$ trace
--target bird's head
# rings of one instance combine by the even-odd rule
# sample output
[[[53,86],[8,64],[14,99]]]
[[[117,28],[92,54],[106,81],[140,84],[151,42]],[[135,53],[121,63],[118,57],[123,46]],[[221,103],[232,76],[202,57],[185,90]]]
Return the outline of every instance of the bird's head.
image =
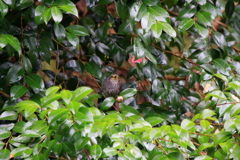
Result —
[[[110,77],[110,81],[113,83],[118,83],[119,78],[117,74],[112,74]]]

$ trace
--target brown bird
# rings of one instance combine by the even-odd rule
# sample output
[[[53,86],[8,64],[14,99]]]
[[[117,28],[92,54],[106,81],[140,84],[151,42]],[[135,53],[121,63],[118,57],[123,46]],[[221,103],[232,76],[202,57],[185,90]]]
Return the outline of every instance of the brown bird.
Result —
[[[122,83],[119,79],[119,76],[116,74],[112,74],[111,76],[103,80],[102,85],[102,90],[105,97],[112,97],[116,98],[121,91]]]

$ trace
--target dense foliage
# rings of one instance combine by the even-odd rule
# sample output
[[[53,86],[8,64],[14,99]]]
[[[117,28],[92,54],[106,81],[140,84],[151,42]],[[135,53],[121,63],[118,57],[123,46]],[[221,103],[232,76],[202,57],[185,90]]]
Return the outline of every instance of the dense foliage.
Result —
[[[240,141],[239,137],[240,127],[240,69],[240,7],[238,0],[101,0],[82,0],[78,1],[62,0],[42,0],[38,1],[28,0],[0,0],[0,123],[0,159],[31,159],[35,160],[54,159],[116,159],[117,157],[121,159],[178,160],[190,159],[203,160],[217,159],[221,160],[230,159],[239,160]],[[124,102],[118,102],[112,97],[103,97],[101,90],[102,80],[109,76],[116,72],[124,83],[123,90],[120,94],[123,98]],[[119,105],[119,112],[114,105]]]

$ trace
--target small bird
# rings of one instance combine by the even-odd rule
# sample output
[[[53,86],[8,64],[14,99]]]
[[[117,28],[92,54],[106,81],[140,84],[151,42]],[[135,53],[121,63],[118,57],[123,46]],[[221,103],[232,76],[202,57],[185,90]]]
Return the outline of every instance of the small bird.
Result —
[[[103,80],[102,84],[102,88],[103,94],[105,97],[112,97],[116,98],[121,91],[122,83],[119,79],[119,76],[116,74],[112,74],[111,76]]]

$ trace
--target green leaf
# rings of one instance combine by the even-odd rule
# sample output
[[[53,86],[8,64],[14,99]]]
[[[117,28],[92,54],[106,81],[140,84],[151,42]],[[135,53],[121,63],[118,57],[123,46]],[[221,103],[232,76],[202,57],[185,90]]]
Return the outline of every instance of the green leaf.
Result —
[[[88,36],[89,35],[88,32],[85,27],[78,25],[71,25],[67,27],[66,30],[71,33],[75,35],[82,36]]]
[[[195,123],[190,120],[186,119],[184,119],[181,124],[181,128],[182,128],[186,130],[188,130],[192,129],[195,125]]]
[[[129,98],[133,96],[137,93],[137,89],[133,88],[128,88],[124,90],[118,95],[123,96],[123,99],[125,99]]]
[[[149,8],[147,9],[149,13],[153,16],[155,20],[160,21],[164,21],[164,22],[167,20],[165,19],[170,17],[167,11],[161,7],[156,5],[156,6],[147,7]]]
[[[214,144],[210,143],[205,143],[201,144],[198,148],[198,153],[204,150],[205,149],[210,148],[214,146]]]
[[[107,156],[111,157],[117,154],[118,152],[116,149],[109,147],[103,149],[103,154],[105,154]]]
[[[22,135],[22,136],[33,137],[41,137],[39,136],[41,135],[36,132],[32,130],[25,130]]]
[[[226,14],[229,19],[231,18],[233,13],[235,9],[234,1],[232,0],[228,0],[226,4],[225,9]]]
[[[141,25],[143,29],[146,29],[146,32],[150,30],[148,29],[150,29],[152,25],[156,23],[156,21],[152,15],[148,12],[145,12],[142,16],[141,21]]]
[[[212,19],[211,18],[211,14],[209,12],[203,11],[199,11],[199,13],[198,11],[196,15],[197,21],[206,26],[211,26]]]
[[[156,6],[159,1],[157,0],[143,0],[143,2],[145,5],[152,6]]]
[[[80,139],[79,137],[75,143],[75,146],[77,150],[80,150],[81,149],[89,142],[90,138],[88,137],[80,137]]]
[[[190,18],[185,18],[187,19],[184,19],[180,22],[179,27],[178,27],[181,32],[188,30],[194,23],[194,20]]]
[[[166,22],[159,21],[156,23],[160,23],[158,24],[162,27],[163,31],[167,32],[166,33],[172,37],[176,37],[176,32],[172,27],[171,25]]]
[[[145,53],[144,54],[152,63],[156,65],[157,63],[156,58],[155,60],[155,56],[154,58],[153,55],[146,49],[144,49]]]
[[[22,65],[23,69],[27,72],[25,73],[29,73],[28,74],[32,72],[32,65],[29,59],[24,55],[22,55]]]
[[[21,51],[21,49],[20,44],[17,38],[12,36],[13,35],[3,34],[0,36],[2,37],[6,40],[4,40],[7,44],[11,45],[18,53],[20,57]]]
[[[228,81],[227,77],[221,74],[213,74],[213,76],[217,77],[228,83]]]
[[[68,40],[70,44],[71,44],[76,48],[78,49],[79,47],[78,48],[79,44],[79,40],[78,37],[74,34],[70,33],[66,33],[67,40]]]
[[[24,73],[22,67],[18,65],[13,65],[9,70],[6,77],[5,78],[7,84],[12,84],[21,80],[23,75],[24,75]]]
[[[57,24],[62,21],[63,16],[61,11],[56,7],[55,6],[51,8],[51,14],[53,18],[53,19],[56,23]]]
[[[100,39],[102,42],[105,38],[107,34],[108,28],[109,28],[111,24],[107,23],[109,22],[105,22],[103,23],[102,23],[100,27],[98,27],[96,31],[96,35],[99,39],[100,37]]]
[[[70,101],[72,97],[72,92],[71,92],[68,90],[63,90],[60,92],[62,99],[66,102],[64,103],[69,104]]]
[[[206,4],[206,0],[196,0],[196,2],[197,2],[201,5],[202,5]]]
[[[54,110],[49,114],[48,119],[48,123],[50,123],[54,122],[63,116],[67,114],[68,114],[69,110],[64,108],[59,108],[61,109]]]
[[[93,158],[96,159],[100,158],[102,153],[102,149],[101,146],[100,146],[96,144],[96,145],[91,146],[90,149],[90,153]]]
[[[215,67],[216,67],[219,72],[227,76],[230,76],[231,68],[229,64],[225,61],[224,60],[219,58],[220,59],[217,59],[213,60],[213,63]]]
[[[91,9],[93,12],[103,17],[106,16],[107,12],[106,6],[105,8],[103,5],[96,4],[98,5],[94,5]]]
[[[151,116],[153,117],[149,117],[145,119],[145,120],[151,124],[153,126],[154,126],[162,122],[164,119],[163,119],[159,117]]]
[[[78,88],[73,92],[73,96],[72,100],[76,101],[80,101],[81,100],[88,95],[93,91],[91,88],[87,87],[80,87]]]
[[[27,88],[21,85],[15,85],[11,88],[10,92],[10,96],[14,98],[18,98],[22,96],[26,93],[27,89]]]
[[[20,147],[13,149],[11,152],[12,157],[16,157],[22,155],[30,155],[32,153],[32,149],[28,147]]]
[[[41,16],[43,20],[45,23],[46,24],[47,24],[51,17],[51,8],[46,8],[48,9],[45,9]],[[38,11],[40,11],[44,10],[42,9],[40,10]],[[35,12],[35,14],[36,14],[36,13]]]
[[[132,154],[134,158],[141,158],[142,157],[142,153],[140,149],[137,147],[133,145],[129,144],[127,144],[127,148],[126,151],[128,151]]]
[[[186,18],[190,18],[195,15],[196,11],[197,11],[195,6],[193,5],[186,5],[185,7],[181,8],[180,12],[178,13],[177,20],[180,20]]]
[[[162,134],[161,133],[161,129],[159,128],[152,128],[150,132],[150,138],[151,140],[159,138],[161,138]]]
[[[208,36],[208,28],[202,25],[195,22],[195,28],[202,37],[205,38]]]
[[[112,108],[112,104],[113,105],[115,101],[113,97],[109,97],[105,99],[101,105],[101,110],[106,110],[110,108],[111,106]]]
[[[151,28],[152,33],[155,38],[160,38],[161,34],[162,34],[162,30],[161,25],[160,25],[157,23],[156,23],[152,25]]]
[[[41,77],[39,75],[35,74],[31,73],[33,74],[28,74],[30,75],[26,76],[26,82],[31,88],[36,89],[34,88],[42,89],[44,85],[43,81]]]
[[[4,128],[0,128],[0,140],[3,140],[7,138],[11,135],[11,132],[8,130]]]
[[[76,6],[66,5],[62,5],[58,6],[58,8],[68,13],[75,15],[77,18],[78,16],[78,12]]]
[[[224,50],[225,46],[226,48],[227,43],[225,39],[224,35],[218,32],[213,32],[212,35],[212,37],[217,46],[218,46],[222,49]]]
[[[43,97],[42,99],[41,97],[41,106],[44,107],[50,104],[61,97],[61,95],[59,94],[54,94],[52,95]]]
[[[127,21],[125,22],[124,22],[119,26],[118,30],[118,34],[127,34],[132,32],[133,30],[133,26],[131,22]]]
[[[43,20],[42,15],[45,10],[45,6],[39,5],[38,5],[35,10],[35,21],[38,26],[39,24],[43,23]]]
[[[134,2],[130,8],[129,13],[130,13],[130,17],[135,18],[137,15],[140,8],[142,4],[139,2]]]
[[[1,114],[0,119],[1,120],[16,120],[17,118],[17,113],[14,111],[5,111]]]
[[[238,95],[240,95],[240,82],[238,81],[233,81],[227,84],[229,85],[229,86],[233,88]]]
[[[21,107],[18,109],[18,113],[19,113],[24,110],[25,110],[25,118],[29,117],[30,116],[36,111],[37,107],[38,107],[40,106],[36,103],[32,101],[22,101],[18,103],[15,107]]]
[[[201,120],[200,123],[200,125],[204,131],[208,130],[210,126],[210,125],[209,121],[205,120]]]
[[[128,18],[129,14],[128,5],[127,7],[126,1],[122,0],[117,0],[119,1],[115,2],[116,9],[118,14],[120,18],[124,20]]]
[[[66,35],[65,29],[63,25],[61,24],[56,24],[55,22],[54,26],[54,30],[55,36],[56,36],[58,41],[61,43],[64,39]]]
[[[225,123],[224,124],[224,128],[226,132],[234,132],[236,128],[235,121],[231,119],[227,119]]]
[[[2,16],[3,19],[8,12],[8,6],[1,0],[0,1],[0,12]]]
[[[8,160],[10,157],[10,151],[7,149],[4,149],[0,150],[0,159],[3,160]],[[1,4],[0,3],[0,5],[1,5]]]
[[[45,96],[51,96],[55,94],[55,93],[61,88],[57,86],[53,86],[47,89],[45,94],[47,95]]]
[[[223,130],[222,131],[217,133],[214,137],[214,144],[216,145],[220,143],[224,142],[230,138],[231,136],[231,134],[230,133]]]
[[[35,155],[32,157],[32,160],[44,160],[45,158],[45,156],[41,153],[39,153]]]

